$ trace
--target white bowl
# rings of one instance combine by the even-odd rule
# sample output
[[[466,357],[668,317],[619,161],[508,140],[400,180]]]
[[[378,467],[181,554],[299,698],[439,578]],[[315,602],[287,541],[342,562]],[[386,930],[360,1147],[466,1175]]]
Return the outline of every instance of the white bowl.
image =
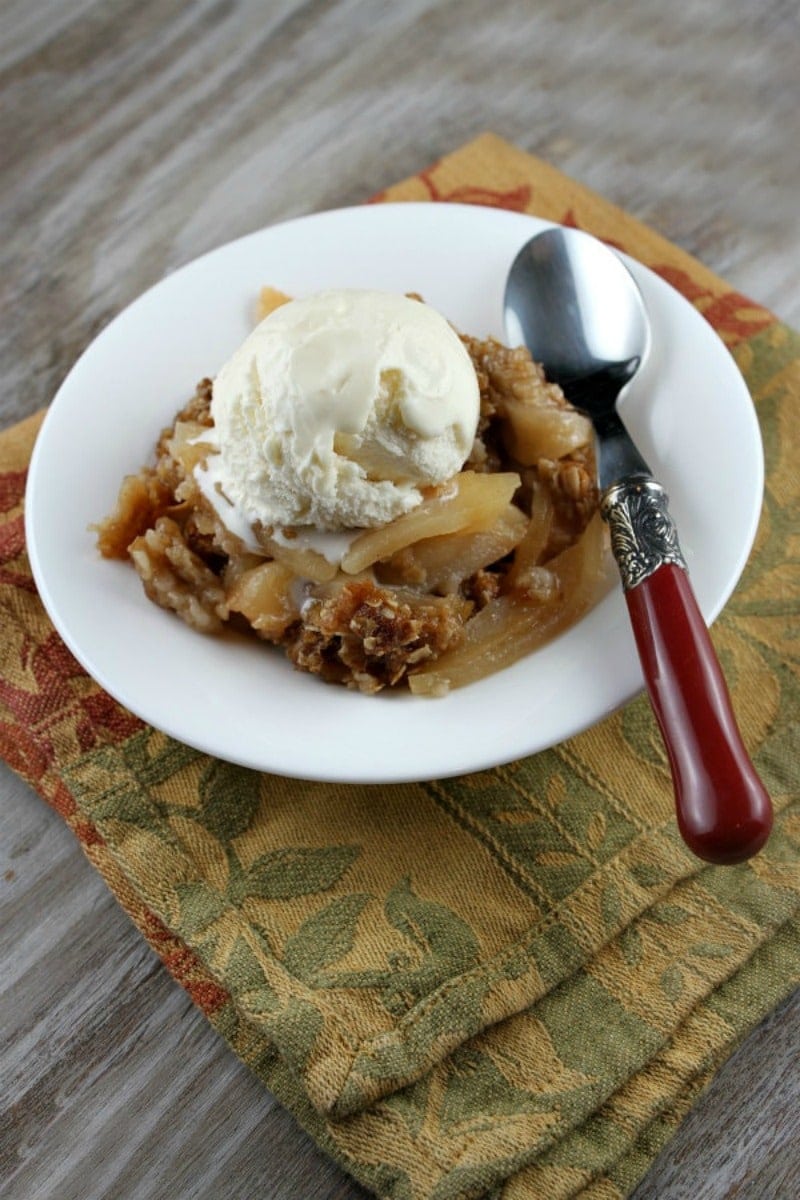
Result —
[[[481,207],[425,203],[365,206],[304,217],[242,238],[174,272],[128,307],[91,344],[63,383],[46,417],[31,463],[26,508],[27,541],[36,583],[52,621],[81,664],[111,695],[143,719],[191,746],[252,768],[306,778],[375,783],[457,775],[540,751],[588,727],[630,700],[643,684],[620,586],[616,585],[581,622],[548,645],[494,676],[435,700],[385,693],[370,698],[293,670],[279,650],[238,636],[203,637],[148,601],[131,566],[101,558],[88,527],[111,511],[122,477],[150,459],[155,440],[204,375],[213,375],[248,332],[259,287],[269,284],[296,296],[326,287],[365,287],[417,292],[467,333],[502,337],[502,298],[507,271],[520,245],[548,223],[528,216]],[[709,623],[719,613],[741,574],[755,535],[763,488],[763,458],[758,425],[747,388],[724,345],[694,307],[655,274],[627,259],[646,299],[654,340],[648,361],[623,400],[625,420],[657,477],[666,486],[701,609]]]

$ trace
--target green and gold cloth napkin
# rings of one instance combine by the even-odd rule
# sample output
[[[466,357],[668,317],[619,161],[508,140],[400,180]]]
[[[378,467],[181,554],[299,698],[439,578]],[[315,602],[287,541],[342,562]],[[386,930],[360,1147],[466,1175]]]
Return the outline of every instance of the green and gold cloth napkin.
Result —
[[[64,818],[137,926],[222,1036],[330,1154],[369,1189],[394,1200],[619,1198],[629,1193],[735,1043],[800,981],[800,868],[798,603],[800,547],[800,338],[657,234],[545,164],[488,134],[375,199],[471,202],[512,208],[586,228],[645,262],[693,301],[730,347],[755,398],[765,441],[768,477],[763,517],[752,561],[713,633],[748,745],[777,806],[775,832],[758,858],[737,868],[706,867],[690,856],[675,831],[669,770],[647,703],[642,698],[581,736],[531,758],[461,778],[378,788],[310,783],[261,774],[211,759],[147,727],[106,695],[78,666],[49,623],[29,576],[22,517],[26,467],[39,420],[35,417],[0,437],[0,753]]]

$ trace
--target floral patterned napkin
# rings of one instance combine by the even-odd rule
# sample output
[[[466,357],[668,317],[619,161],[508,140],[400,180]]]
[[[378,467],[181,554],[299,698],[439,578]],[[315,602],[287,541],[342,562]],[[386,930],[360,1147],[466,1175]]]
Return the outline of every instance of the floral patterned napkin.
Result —
[[[767,311],[736,293],[689,256],[582,186],[492,135],[485,135],[375,199],[467,202],[512,208],[586,228],[648,264],[694,303],[729,345],[759,408],[767,458],[767,488],[761,529],[746,574],[713,630],[747,743],[777,806],[775,832],[759,857],[734,869],[705,866],[688,855],[675,830],[669,772],[648,706],[641,699],[582,735],[537,756],[463,778],[380,788],[309,783],[257,773],[206,757],[144,725],[99,689],[71,657],[42,610],[26,559],[22,513],[26,472],[39,415],[0,435],[0,754],[63,816],[136,925],[228,1043],[343,1167],[380,1196],[401,1200],[618,1198],[628,1194],[737,1041],[800,981],[798,550],[800,339]]]

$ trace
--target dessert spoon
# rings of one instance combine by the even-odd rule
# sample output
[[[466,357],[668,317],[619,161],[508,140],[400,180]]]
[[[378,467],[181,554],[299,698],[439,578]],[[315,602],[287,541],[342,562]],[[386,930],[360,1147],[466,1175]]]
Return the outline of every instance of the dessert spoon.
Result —
[[[665,493],[632,440],[617,411],[617,397],[638,371],[650,344],[650,325],[640,290],[619,256],[597,239],[579,230],[555,227],[538,234],[522,247],[512,264],[505,290],[505,322],[510,344],[524,344],[574,406],[589,415],[596,434],[601,513],[608,525],[647,690],[667,751],[673,779],[678,827],[688,847],[701,859],[724,864],[738,863],[754,855],[765,843],[772,825],[771,801],[743,745],[724,678],[692,588]]]

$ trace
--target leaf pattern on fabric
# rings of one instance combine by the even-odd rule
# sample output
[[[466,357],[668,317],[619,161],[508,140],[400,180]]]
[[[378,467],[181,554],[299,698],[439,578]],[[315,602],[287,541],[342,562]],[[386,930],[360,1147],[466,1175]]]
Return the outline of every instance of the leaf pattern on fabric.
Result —
[[[210,834],[226,844],[248,829],[256,813],[260,800],[260,781],[258,773],[242,769],[218,760],[211,760],[203,771],[198,786],[200,808],[195,818]]]
[[[323,986],[329,977],[325,970],[347,955],[355,943],[358,920],[370,897],[360,894],[352,894],[337,899],[307,919],[287,941],[282,956],[285,967],[294,975],[312,985],[320,982]]]
[[[287,847],[269,852],[259,857],[246,871],[244,875],[246,894],[274,900],[287,899],[324,891],[332,887],[348,869],[358,856],[358,846],[332,846],[328,847]]]

